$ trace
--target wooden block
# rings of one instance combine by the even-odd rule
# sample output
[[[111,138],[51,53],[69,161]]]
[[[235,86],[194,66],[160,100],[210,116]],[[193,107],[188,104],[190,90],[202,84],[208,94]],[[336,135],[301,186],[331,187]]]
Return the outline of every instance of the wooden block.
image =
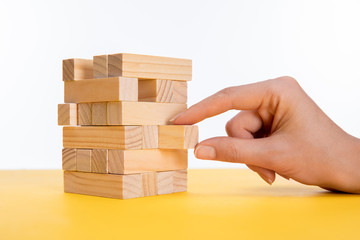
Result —
[[[104,149],[94,149],[92,150],[91,161],[91,172],[98,173],[107,173],[108,171],[107,163],[108,161],[108,150]]]
[[[113,77],[114,78],[93,79],[89,79],[81,81],[71,81],[65,82],[64,87],[64,99],[65,103],[95,102],[120,101],[138,101],[138,80],[135,78]]]
[[[142,184],[142,177],[140,174],[128,175],[120,175],[102,174],[94,173],[74,172],[64,171],[64,191],[68,193],[75,193],[82,194],[105,197],[125,199],[140,197],[143,195]]]
[[[184,170],[178,170],[173,172],[173,192],[182,192],[187,191],[187,171],[186,169]]]
[[[187,82],[179,81],[173,81],[173,93],[172,102],[177,103],[186,103],[187,101]]]
[[[157,195],[157,173],[155,172],[147,172],[141,174],[142,178],[142,196],[152,196]]]
[[[186,110],[187,107],[186,104],[168,103],[137,102],[109,102],[107,108],[107,121],[108,125],[163,125],[170,124],[169,120],[178,114]]]
[[[64,60],[63,61],[63,81],[67,81],[80,80],[89,79],[93,78],[93,60],[91,59],[66,59]]]
[[[172,171],[169,171],[165,172],[158,172],[157,175],[157,186],[158,190],[157,194],[166,194],[173,193],[173,173]]]
[[[187,149],[194,148],[198,141],[198,127],[195,125],[162,125],[164,126],[159,126],[159,148],[162,149]]]
[[[90,103],[79,103],[78,105],[77,103],[78,109],[78,125],[91,125],[92,123],[92,104]]]
[[[146,172],[157,171],[164,171],[186,169],[188,160],[187,150],[162,150],[158,149],[138,150],[121,150],[116,149],[108,151],[108,172],[114,174],[129,174]]]
[[[143,138],[142,149],[157,149],[158,147],[158,126],[154,125],[144,125],[143,128]]]
[[[157,79],[159,80],[139,80],[138,86],[139,90],[138,95],[139,101],[148,102],[158,102],[181,103],[187,103],[187,82],[181,81],[163,80]]]
[[[94,56],[93,59],[93,74],[94,78],[107,78],[108,76],[108,55],[101,55],[97,56]]]
[[[77,171],[84,172],[91,172],[91,162],[92,150],[90,149],[76,149],[76,160]]]
[[[63,144],[64,148],[68,148],[105,149],[141,149],[142,143],[142,126],[84,126],[82,127],[63,127]]]
[[[63,170],[72,171],[76,171],[76,149],[71,149],[66,148],[62,149],[62,168]]]
[[[67,104],[58,104],[58,125],[77,125],[77,104],[69,103]]]
[[[108,71],[109,77],[123,76],[124,77],[132,77],[148,79],[164,79],[175,80],[190,81],[192,77],[192,61],[187,59],[172,58],[144,55],[133,54],[123,53],[118,54],[108,55]]]
[[[103,102],[99,103],[93,103],[92,106],[92,125],[107,125],[107,103]]]

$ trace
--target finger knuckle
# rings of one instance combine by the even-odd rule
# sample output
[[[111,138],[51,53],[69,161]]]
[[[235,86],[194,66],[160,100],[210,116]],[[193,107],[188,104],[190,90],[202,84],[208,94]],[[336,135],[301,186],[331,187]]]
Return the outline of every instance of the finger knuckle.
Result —
[[[225,88],[221,90],[217,93],[217,97],[221,98],[225,97],[229,97],[233,91],[233,87],[229,87]]]
[[[239,151],[239,149],[237,145],[231,142],[229,144],[228,142],[228,147],[230,155],[229,153],[228,158],[227,160],[231,162],[244,162],[242,161],[243,157],[241,151]]]
[[[233,119],[230,120],[226,123],[225,128],[227,134],[230,135],[234,132],[235,128],[235,124]]]

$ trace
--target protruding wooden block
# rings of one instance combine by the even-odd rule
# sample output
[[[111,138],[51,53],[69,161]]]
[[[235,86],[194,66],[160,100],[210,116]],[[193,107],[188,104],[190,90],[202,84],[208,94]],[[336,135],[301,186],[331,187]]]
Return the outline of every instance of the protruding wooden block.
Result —
[[[58,125],[77,125],[77,104],[69,103],[65,104],[58,104]]]
[[[173,192],[182,192],[187,191],[187,170],[185,169],[186,170],[181,170],[173,171]]]
[[[76,149],[69,149],[66,148],[62,149],[62,168],[63,170],[72,171],[76,171]]]
[[[145,172],[156,171],[164,171],[186,169],[188,160],[187,150],[162,150],[158,149],[138,150],[125,150],[111,149],[108,153],[108,172],[114,174],[129,174]]]
[[[71,81],[65,82],[64,89],[64,101],[67,103],[94,102],[121,101],[138,101],[138,80],[135,78],[113,77],[114,78],[93,79],[89,79],[81,81]]]
[[[107,149],[141,149],[142,143],[142,126],[84,126],[82,127],[63,127],[63,144],[64,148],[68,148]]]
[[[77,171],[84,172],[91,172],[91,162],[92,150],[90,149],[76,149],[76,161]]]
[[[159,80],[139,80],[138,86],[139,90],[138,95],[139,101],[148,102],[157,102],[180,103],[187,103],[187,82],[181,81],[163,80],[157,79]]]
[[[152,196],[157,195],[157,173],[155,172],[147,172],[141,174],[142,176],[142,196]]]
[[[108,172],[108,168],[107,164],[108,160],[108,150],[104,149],[94,149],[92,150],[91,161],[91,172],[98,173],[106,173]]]
[[[133,54],[123,53],[118,54],[108,55],[108,71],[109,77],[121,76],[126,77],[132,77],[148,79],[159,79],[180,80],[187,81],[191,80],[192,76],[192,61],[187,59],[172,58],[144,55]]]
[[[92,106],[92,125],[107,125],[107,103],[103,102],[99,103],[93,103]]]
[[[173,101],[172,102],[182,103],[186,103],[187,101],[187,82],[179,81],[173,81],[173,98],[172,96]]]
[[[139,102],[109,102],[107,108],[107,121],[108,125],[165,125],[170,123],[169,120],[178,114],[186,110],[187,107],[186,104],[168,103]]]
[[[140,174],[126,175],[122,175],[102,174],[94,173],[74,172],[64,171],[64,191],[68,193],[73,193],[82,194],[105,197],[125,199],[140,197],[143,195],[142,184],[142,177]]]
[[[173,193],[173,173],[172,171],[168,171],[166,172],[158,172],[157,175],[157,182],[158,194],[166,194]]]
[[[89,79],[93,78],[93,60],[89,59],[66,59],[64,60],[63,61],[63,81],[67,81],[80,80]]]
[[[94,78],[107,78],[108,76],[108,55],[101,55],[97,56],[94,56],[93,59],[93,72]]]
[[[162,125],[164,126],[159,126],[159,148],[162,149],[187,149],[194,148],[198,141],[198,127],[195,125]]]
[[[92,104],[90,103],[79,103],[78,105],[77,103],[78,109],[78,125],[91,125],[92,123]]]
[[[158,147],[158,126],[156,125],[144,125],[143,128],[143,139],[142,148],[145,149],[157,149]]]

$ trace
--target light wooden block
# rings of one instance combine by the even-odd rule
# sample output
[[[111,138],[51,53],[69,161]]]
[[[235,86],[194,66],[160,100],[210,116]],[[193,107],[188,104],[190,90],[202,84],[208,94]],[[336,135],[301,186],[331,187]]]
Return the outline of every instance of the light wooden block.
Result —
[[[63,127],[63,144],[64,148],[68,148],[105,149],[141,149],[142,143],[142,126],[84,126],[82,127]]]
[[[72,171],[76,171],[76,149],[69,149],[66,148],[62,149],[62,168],[63,170]]]
[[[191,80],[192,76],[192,61],[187,59],[172,58],[144,55],[133,54],[123,53],[118,54],[108,55],[108,71],[109,77],[123,76],[124,77],[132,77],[148,79],[159,79],[180,80],[187,81]]]
[[[107,108],[107,121],[108,125],[163,125],[170,124],[169,120],[178,114],[186,110],[187,106],[186,104],[168,103],[139,102],[138,102],[109,102]]]
[[[93,59],[93,72],[94,78],[107,78],[108,76],[108,55],[101,55],[97,56],[94,56]]]
[[[94,149],[92,150],[91,161],[91,172],[98,173],[107,173],[108,171],[107,163],[108,161],[108,150],[104,149]]]
[[[139,90],[138,95],[139,101],[148,102],[157,102],[180,103],[187,103],[187,82],[181,81],[163,80],[157,79],[159,80],[139,80],[138,86]]]
[[[142,177],[140,174],[128,175],[118,175],[104,174],[92,173],[76,172],[64,171],[64,191],[68,193],[73,193],[82,194],[105,197],[114,198],[126,199],[140,197],[143,195],[142,184]]]
[[[178,170],[173,172],[173,192],[182,192],[187,191],[187,171],[186,169],[184,170]]]
[[[142,196],[152,196],[157,195],[157,173],[155,172],[147,172],[141,174],[142,178]]]
[[[112,78],[94,79],[90,79],[79,81],[71,81],[65,82],[64,87],[64,99],[65,103],[95,102],[120,101],[138,101],[138,80],[134,78],[114,77]]]
[[[165,172],[158,172],[157,175],[157,184],[158,194],[166,194],[173,193],[174,181],[172,180],[174,180],[173,176],[174,176],[172,171],[167,171]]]
[[[77,171],[84,172],[91,172],[91,162],[92,150],[90,149],[76,149],[76,157]]]
[[[158,147],[158,126],[154,125],[144,125],[143,128],[143,138],[142,149],[157,149]]]
[[[145,172],[158,171],[164,171],[186,169],[187,167],[188,159],[187,150],[162,150],[158,149],[138,150],[122,150],[114,149],[108,151],[108,172],[114,174],[129,174]]]
[[[159,126],[159,148],[162,149],[189,149],[194,148],[198,141],[198,127],[195,125],[162,125],[164,126]]]
[[[78,125],[91,125],[92,123],[92,104],[90,103],[79,103],[78,105],[77,103],[78,109]]]
[[[92,106],[92,125],[107,125],[107,103],[103,102],[99,103],[93,103]]]
[[[89,79],[93,78],[93,60],[91,59],[78,59],[74,58],[76,59],[67,59],[63,60],[63,81],[67,81],[80,80]]]
[[[58,125],[77,125],[77,104],[72,103],[69,103],[65,104],[58,104]]]

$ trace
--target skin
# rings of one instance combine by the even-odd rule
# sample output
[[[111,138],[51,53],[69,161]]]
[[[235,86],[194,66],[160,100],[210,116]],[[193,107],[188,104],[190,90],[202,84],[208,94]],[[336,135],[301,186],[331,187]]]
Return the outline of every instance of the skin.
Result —
[[[229,162],[244,163],[251,169],[259,174],[262,179],[271,184],[275,181],[276,173],[288,179],[293,179],[303,184],[316,185],[329,190],[353,193],[360,193],[360,140],[346,133],[329,118],[302,89],[295,79],[287,76],[247,85],[226,88],[194,105],[173,119],[173,124],[185,125],[197,123],[205,119],[222,113],[231,109],[242,110],[226,124],[227,137],[216,137],[204,140],[197,145],[194,151],[196,157],[200,159],[215,160]]]

